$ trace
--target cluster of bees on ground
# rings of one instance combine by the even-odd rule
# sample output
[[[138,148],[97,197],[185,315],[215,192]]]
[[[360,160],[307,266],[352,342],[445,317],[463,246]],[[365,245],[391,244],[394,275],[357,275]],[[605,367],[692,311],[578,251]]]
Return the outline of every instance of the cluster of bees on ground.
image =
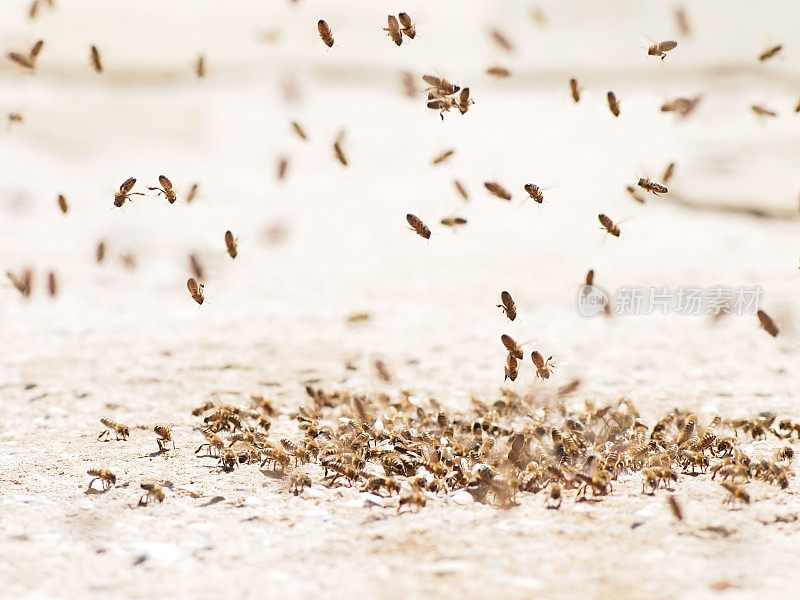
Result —
[[[523,395],[506,388],[491,405],[473,397],[469,413],[451,414],[434,399],[424,401],[405,391],[395,398],[383,393],[372,398],[343,391],[327,392],[307,386],[307,400],[290,414],[293,433],[274,435],[271,424],[282,413],[264,396],[251,396],[250,406],[240,407],[211,400],[195,408],[197,447],[192,451],[199,461],[214,460],[219,473],[234,475],[237,470],[254,467],[284,481],[287,491],[299,496],[311,486],[344,486],[383,497],[381,505],[398,511],[419,509],[438,498],[465,492],[475,501],[507,508],[517,505],[521,495],[542,493],[546,507],[558,510],[566,497],[578,502],[599,502],[614,493],[615,485],[641,484],[641,495],[668,494],[669,505],[677,519],[683,519],[683,505],[670,493],[688,477],[719,481],[723,504],[746,506],[754,500],[749,484],[756,482],[759,497],[770,487],[786,490],[793,475],[790,465],[794,455],[791,445],[782,445],[771,454],[752,451],[751,443],[772,437],[783,442],[800,435],[800,422],[776,419],[776,414],[764,412],[750,418],[725,419],[718,415],[705,424],[691,412],[675,408],[649,427],[631,400],[624,398],[599,408],[587,400],[577,409],[568,407],[569,397],[581,387],[576,379],[552,392],[530,392]],[[177,453],[169,425],[157,425],[154,429],[157,455],[173,456]],[[99,441],[128,441],[131,428],[104,418]],[[90,487],[99,480],[104,491],[117,484],[116,475],[108,469],[90,469]],[[164,500],[166,494],[160,484],[147,482],[139,504]]]

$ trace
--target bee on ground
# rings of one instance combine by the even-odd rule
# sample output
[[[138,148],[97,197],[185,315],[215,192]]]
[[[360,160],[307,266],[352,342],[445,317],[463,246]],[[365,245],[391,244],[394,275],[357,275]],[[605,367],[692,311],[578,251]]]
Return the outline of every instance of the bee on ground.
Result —
[[[558,483],[552,483],[549,492],[547,502],[547,508],[555,509],[559,509],[562,501],[561,489]]]
[[[667,193],[668,189],[662,185],[652,181],[647,178],[640,178],[637,185],[643,189],[656,195]]]
[[[154,483],[142,483],[140,487],[147,492],[147,493],[142,496],[139,501],[139,505],[143,506],[147,505],[149,501],[153,500],[162,503],[165,498],[165,494],[161,485]]]
[[[302,473],[293,473],[290,478],[290,490],[295,496],[301,493],[306,488],[312,486],[312,481],[308,474]]]
[[[96,438],[98,440],[108,441],[112,432],[115,434],[115,439],[125,441],[129,437],[130,433],[129,427],[107,418],[104,418],[99,421],[107,428]]]
[[[777,117],[777,112],[766,108],[760,105],[751,105],[751,109],[757,116],[762,117],[768,117],[772,118]]]
[[[757,310],[757,316],[761,326],[767,333],[773,337],[777,337],[779,330],[777,326],[771,317],[767,313],[762,310]]]
[[[497,307],[501,308],[509,319],[509,320],[514,321],[517,315],[515,303],[510,293],[506,291],[501,291],[501,305],[497,305]]]
[[[484,182],[484,188],[488,191],[493,195],[503,200],[510,201],[512,197],[511,193],[506,190],[502,185],[496,182]]]
[[[303,127],[296,121],[292,121],[291,124],[292,128],[301,140],[305,141],[308,139],[305,131]]]
[[[763,62],[772,58],[778,54],[783,48],[782,44],[781,44],[765,49],[758,57],[759,61]]]
[[[619,102],[616,97],[615,93],[612,91],[607,92],[607,100],[609,108],[612,114],[616,117],[618,117],[620,113],[620,106]]]
[[[467,201],[469,200],[469,196],[467,191],[463,184],[458,180],[454,180],[453,183],[456,190],[463,200]]]
[[[555,370],[555,366],[552,362],[552,356],[545,360],[539,351],[533,351],[531,355],[532,360],[537,370],[537,378],[542,379],[549,379],[551,372]]]
[[[60,209],[63,214],[67,214],[69,209],[66,197],[60,194],[58,196],[58,205]]]
[[[617,224],[612,221],[610,217],[602,213],[598,215],[598,219],[604,229],[610,234],[615,237],[620,237],[620,230]]]
[[[576,104],[580,101],[580,97],[581,89],[576,78],[571,78],[569,83],[570,85],[570,92],[573,100]]]
[[[665,41],[650,45],[647,51],[648,56],[656,56],[660,57],[662,61],[666,58],[666,53],[676,48],[678,43],[675,41]]]
[[[750,497],[743,486],[727,482],[721,482],[722,487],[726,489],[730,494],[723,500],[723,504],[734,505],[738,502],[744,504],[750,505]]]
[[[102,484],[102,489],[105,491],[116,484],[116,477],[114,473],[107,469],[89,469],[86,474],[94,477],[89,484],[88,489],[92,489],[93,483],[98,480],[100,480]]]
[[[225,241],[227,252],[232,259],[236,258],[238,254],[237,247],[237,241],[230,230],[225,232]]]
[[[408,223],[413,231],[414,231],[420,236],[426,239],[430,239],[431,233],[430,229],[416,216],[412,214],[407,214],[406,217]]]
[[[328,24],[323,20],[319,20],[317,25],[319,34],[323,42],[326,46],[330,48],[334,45],[334,38],[332,34],[331,30]]]
[[[432,159],[432,165],[436,165],[440,164],[445,161],[449,158],[455,153],[455,149],[447,149],[442,152],[436,156]]]
[[[161,453],[167,451],[168,442],[172,443],[173,450],[175,450],[175,444],[171,434],[171,426],[169,425],[159,424],[154,427],[154,431],[158,436],[156,440],[159,449],[158,452]]]
[[[467,219],[462,217],[454,216],[456,217],[445,217],[441,219],[440,223],[444,226],[453,228],[465,225],[467,224]]]
[[[159,182],[162,187],[148,187],[149,190],[153,191],[157,191],[157,195],[163,194],[170,204],[174,204],[177,200],[177,196],[174,190],[171,181],[164,175],[159,175]]]
[[[204,301],[203,284],[199,284],[194,278],[189,278],[187,282],[187,287],[193,300],[202,305]]]
[[[131,177],[123,182],[120,186],[119,191],[114,194],[114,207],[122,207],[126,200],[131,200],[131,196],[136,195],[145,195],[137,192],[131,192],[136,182],[135,178]]]
[[[392,15],[388,15],[388,27],[382,29],[387,32],[387,34],[396,45],[399,46],[402,44],[403,38],[398,21],[396,17]]]
[[[201,53],[195,61],[194,68],[195,74],[197,78],[204,78],[206,74],[206,69],[205,56]]]
[[[103,73],[103,68],[99,51],[96,46],[92,45],[90,49],[90,58],[92,66],[97,73]]]
[[[501,341],[511,356],[518,360],[523,360],[524,356],[523,351],[513,338],[506,334],[501,334]]]
[[[413,23],[410,17],[407,13],[402,12],[397,15],[401,25],[402,33],[411,39],[414,39],[416,35],[415,25]]]

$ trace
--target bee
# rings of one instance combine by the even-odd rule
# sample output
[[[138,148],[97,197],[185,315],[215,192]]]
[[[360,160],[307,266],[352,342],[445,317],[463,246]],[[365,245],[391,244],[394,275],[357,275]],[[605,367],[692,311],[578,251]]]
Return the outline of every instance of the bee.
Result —
[[[331,30],[328,24],[323,20],[319,20],[317,25],[319,34],[323,42],[326,46],[330,48],[334,45],[334,38],[332,34]]]
[[[148,493],[142,496],[139,501],[139,505],[147,505],[149,501],[153,500],[162,503],[165,498],[165,494],[161,485],[154,483],[143,483],[139,486]]]
[[[96,46],[92,45],[90,49],[90,58],[92,66],[97,73],[103,73],[103,68],[99,51]]]
[[[431,92],[434,96],[439,97],[451,96],[452,95],[458,93],[461,88],[458,85],[452,84],[444,78],[440,78],[433,75],[422,75],[423,80],[431,86],[425,89],[426,92]]]
[[[195,74],[197,78],[204,78],[206,74],[205,56],[201,53],[195,61],[194,68]]]
[[[576,473],[575,476],[582,482],[578,490],[578,495],[585,499],[588,490],[591,489],[593,496],[606,495],[612,490],[611,482],[612,474],[607,471],[594,469],[592,474],[588,475],[581,473]]]
[[[674,162],[670,162],[666,168],[662,177],[664,184],[667,184],[671,178],[674,172],[675,164]]]
[[[674,14],[679,30],[682,35],[687,37],[691,35],[692,31],[691,26],[685,11],[683,8],[678,8],[674,10]]]
[[[668,189],[662,185],[652,181],[647,178],[640,178],[637,185],[643,189],[656,195],[667,193]]]
[[[337,139],[334,143],[334,153],[336,158],[342,165],[346,167],[348,165],[348,161],[342,149],[340,139]]]
[[[762,117],[768,117],[773,118],[777,116],[777,113],[760,105],[751,105],[751,109],[757,116]]]
[[[512,196],[503,186],[496,182],[484,182],[484,187],[493,195],[503,200],[510,201]]]
[[[90,482],[88,488],[91,489],[94,482],[100,480],[102,484],[102,489],[105,491],[116,484],[116,475],[108,469],[89,469],[86,474],[95,477]]]
[[[645,468],[641,470],[643,478],[643,483],[642,494],[648,493],[652,495],[654,494],[659,485],[660,479],[660,475],[658,469],[654,468]],[[650,489],[649,493],[647,490],[648,486]]]
[[[193,183],[189,189],[188,193],[186,195],[185,199],[186,203],[190,203],[194,200],[196,196],[198,191],[198,187],[199,187],[197,183]]]
[[[616,117],[618,117],[620,113],[620,105],[613,91],[609,91],[607,94],[607,100],[609,108],[612,114]]]
[[[517,359],[513,355],[509,354],[507,358],[506,364],[504,368],[505,376],[504,381],[510,379],[512,382],[515,381],[518,376],[518,366]]]
[[[638,194],[636,189],[634,186],[628,185],[626,189],[633,199],[641,204],[647,203],[643,197]]]
[[[22,272],[21,276],[18,277],[13,273],[9,271],[5,274],[11,282],[13,286],[24,298],[28,298],[31,294],[32,289],[33,273],[32,269],[27,269]]]
[[[131,196],[136,195],[145,195],[137,192],[131,192],[136,182],[135,178],[131,177],[123,182],[120,186],[119,191],[114,194],[114,207],[122,207],[126,200],[131,200]]]
[[[721,482],[722,487],[726,489],[730,494],[723,500],[723,504],[733,505],[737,502],[750,505],[750,497],[743,486],[726,482]]]
[[[392,15],[388,15],[388,27],[382,29],[388,32],[388,35],[394,43],[398,46],[402,45],[403,38],[398,21],[396,17]]]
[[[235,452],[230,449],[226,449],[219,457],[219,464],[225,472],[232,472],[238,464],[238,458]]]
[[[407,214],[406,217],[408,223],[413,231],[414,231],[420,236],[426,239],[430,239],[431,235],[431,231],[419,218],[412,214]]]
[[[277,169],[277,178],[279,181],[284,179],[288,170],[289,162],[288,158],[284,156],[280,156],[278,160]]]
[[[232,259],[236,258],[238,254],[237,247],[237,239],[234,239],[232,232],[229,230],[225,232],[225,242],[227,251],[229,255]]]
[[[433,158],[432,163],[434,165],[440,164],[445,161],[449,158],[455,153],[455,149],[447,149],[439,154]]]
[[[444,116],[444,112],[449,112],[451,107],[458,106],[456,101],[454,99],[445,97],[437,97],[429,93],[427,104],[426,104],[429,109],[440,111],[440,117],[443,121]],[[467,111],[463,110],[462,114]]]
[[[546,501],[547,508],[554,509],[559,509],[561,505],[562,499],[561,488],[558,483],[552,483],[549,489],[549,492],[547,502]]]
[[[531,355],[532,360],[537,370],[537,378],[542,379],[549,379],[551,372],[555,370],[555,366],[551,361],[553,356],[550,356],[546,361],[538,351],[533,351]]]
[[[543,191],[538,186],[534,184],[529,183],[524,185],[525,190],[533,200],[539,204],[543,204]]]
[[[301,140],[305,141],[308,139],[305,131],[301,125],[297,121],[292,121],[291,124],[292,128]]]
[[[501,48],[507,52],[511,52],[515,49],[512,44],[504,34],[497,29],[491,29],[489,32],[490,38]]]
[[[470,105],[474,104],[474,100],[470,99],[470,91],[468,87],[464,87],[461,91],[455,105],[459,110],[462,115],[466,113]]]
[[[782,45],[781,44],[765,49],[758,57],[759,61],[763,62],[772,58],[778,54],[782,49]]]
[[[312,486],[312,481],[308,474],[302,473],[293,473],[290,478],[290,490],[295,496],[301,493],[306,488]]]
[[[524,356],[522,349],[519,347],[513,338],[506,334],[501,334],[501,341],[504,346],[508,351],[511,356],[518,360],[523,360]]]
[[[24,120],[22,114],[14,112],[9,112],[11,113],[8,113],[7,117],[9,124],[12,123],[20,123]],[[796,111],[796,112],[800,112],[800,111]]]
[[[414,77],[412,73],[406,71],[401,73],[402,83],[404,95],[409,98],[416,98],[418,92],[414,83]]]
[[[575,379],[566,384],[563,385],[558,388],[557,393],[559,397],[567,396],[577,390],[581,384],[581,380]]]
[[[510,70],[504,67],[498,66],[494,66],[486,69],[486,73],[491,76],[501,78],[505,78],[510,76],[511,74]]]
[[[466,189],[462,183],[458,180],[454,180],[453,182],[457,192],[461,196],[463,200],[468,201],[469,199],[468,193]]]
[[[795,107],[794,112],[796,113],[800,113],[800,100],[797,105]]]
[[[505,313],[509,320],[514,321],[517,315],[515,303],[510,293],[506,291],[501,291],[501,305],[497,305],[497,307],[501,308]]]
[[[95,256],[97,264],[101,264],[105,258],[106,250],[106,243],[102,240],[97,243],[96,249]]]
[[[197,255],[193,253],[189,255],[190,267],[195,278],[200,280],[204,279],[204,270],[201,264]]]
[[[114,432],[116,440],[121,440],[126,441],[130,434],[129,427],[107,418],[104,418],[99,420],[106,428],[97,438],[97,440],[109,440],[111,432]]]
[[[777,337],[779,330],[778,328],[770,316],[766,314],[763,310],[757,310],[757,316],[761,326],[767,333],[773,337]]]
[[[189,278],[187,282],[187,287],[193,300],[202,305],[204,301],[203,284],[198,284],[194,278]]]
[[[172,442],[173,451],[175,448],[175,444],[171,434],[171,426],[169,425],[159,424],[154,427],[154,431],[158,437],[156,441],[159,449],[159,453],[162,453],[166,451],[168,446],[167,442]]]
[[[677,47],[677,41],[663,41],[665,42],[656,43],[650,46],[647,50],[648,56],[656,56],[660,57],[663,62],[666,56],[666,52],[673,50]]]
[[[66,199],[63,195],[59,194],[57,199],[58,205],[60,209],[63,214],[67,214],[67,213],[69,209],[68,204]]]
[[[197,455],[203,448],[207,448],[207,455],[219,457],[221,453],[225,450],[225,444],[222,439],[205,426],[201,431],[207,441],[200,445],[195,452]]]
[[[683,511],[681,506],[675,496],[671,495],[668,498],[668,503],[671,511],[674,517],[679,521],[683,521]]]
[[[148,187],[149,190],[153,191],[157,191],[157,195],[163,194],[170,204],[174,204],[177,200],[177,196],[173,188],[171,181],[164,175],[159,175],[159,182],[162,187]]]
[[[620,230],[617,224],[613,223],[610,217],[602,213],[598,215],[598,219],[602,226],[602,229],[604,229],[610,234],[615,237],[620,237]]]
[[[32,70],[35,68],[36,60],[42,49],[44,44],[43,40],[38,40],[32,47],[28,54],[28,55],[16,52],[9,52],[7,56],[13,62],[25,68]]]
[[[449,227],[453,227],[462,226],[468,223],[466,218],[460,217],[445,217],[441,219],[440,223],[445,226]]]
[[[426,498],[418,487],[414,486],[409,493],[399,498],[398,514],[404,506],[416,506],[419,510],[426,505]]]
[[[779,461],[785,460],[791,462],[794,456],[794,452],[792,448],[787,445],[779,450],[776,456],[776,460]]]
[[[392,379],[392,376],[386,365],[382,360],[378,359],[379,360],[375,360],[374,365],[376,371],[381,380],[387,383],[391,383]]]
[[[29,19],[33,20],[37,17],[38,13],[39,5],[39,0],[33,0],[29,7],[28,13]]]
[[[569,83],[570,85],[570,90],[573,101],[577,104],[580,100],[580,95],[581,89],[576,78],[571,78]]]
[[[689,441],[693,434],[695,430],[696,423],[694,415],[689,415],[683,427],[680,435],[675,444],[679,447],[683,445]]]
[[[132,252],[128,251],[120,254],[119,257],[120,261],[125,269],[130,270],[134,270],[137,264],[136,257]]]
[[[416,34],[415,27],[410,17],[407,13],[402,12],[398,14],[398,18],[402,27],[402,32],[410,39],[414,39]]]

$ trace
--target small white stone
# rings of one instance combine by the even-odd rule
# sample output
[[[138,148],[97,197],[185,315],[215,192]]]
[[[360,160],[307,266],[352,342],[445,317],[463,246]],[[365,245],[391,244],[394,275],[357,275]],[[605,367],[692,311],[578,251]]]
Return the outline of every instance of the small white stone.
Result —
[[[455,503],[459,505],[468,505],[474,503],[474,498],[470,493],[465,490],[460,490],[451,496],[451,500]]]

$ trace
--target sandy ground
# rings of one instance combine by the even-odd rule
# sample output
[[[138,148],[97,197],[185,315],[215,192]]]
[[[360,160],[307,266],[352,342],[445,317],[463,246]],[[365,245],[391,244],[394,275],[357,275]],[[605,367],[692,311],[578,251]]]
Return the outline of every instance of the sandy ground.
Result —
[[[421,35],[398,50],[377,29],[393,6],[301,1],[299,6],[221,8],[210,2],[178,3],[168,11],[152,0],[109,10],[104,2],[66,3],[29,24],[21,1],[3,7],[3,51],[47,39],[37,76],[23,75],[6,63],[0,72],[1,109],[21,112],[26,120],[0,135],[0,231],[3,270],[36,269],[34,296],[26,302],[7,282],[0,289],[3,360],[0,366],[0,597],[264,597],[440,597],[779,598],[796,588],[800,502],[795,478],[787,491],[753,482],[753,504],[742,511],[722,507],[723,490],[703,477],[681,477],[677,490],[687,518],[676,524],[662,495],[641,496],[639,476],[626,475],[603,503],[565,502],[560,511],[547,511],[541,495],[524,495],[513,510],[438,498],[417,514],[396,515],[395,505],[371,506],[356,489],[317,486],[295,498],[281,478],[252,466],[220,474],[213,459],[193,455],[200,440],[190,409],[213,397],[243,405],[260,393],[282,409],[275,431],[291,431],[288,413],[304,400],[304,385],[397,395],[401,389],[465,410],[471,394],[491,401],[502,384],[502,332],[554,356],[560,367],[545,391],[578,377],[584,382],[572,401],[602,404],[629,396],[650,423],[675,405],[711,416],[751,416],[765,409],[798,420],[797,387],[800,375],[798,221],[689,211],[655,199],[638,206],[623,191],[640,174],[656,178],[670,160],[678,164],[671,192],[693,200],[796,210],[799,119],[791,113],[798,94],[797,6],[787,2],[715,18],[728,3],[710,3],[691,12],[697,32],[663,63],[643,56],[641,34],[675,36],[668,5],[616,1],[614,11],[543,4],[552,21],[538,31],[516,1],[458,10],[456,3],[408,3]],[[601,286],[761,286],[763,305],[783,330],[776,340],[759,330],[754,316],[730,317],[713,326],[706,317],[671,315],[584,319],[575,312],[575,290],[591,266]],[[434,72],[471,87],[476,103],[466,115],[439,116],[399,92],[399,70]],[[196,180],[201,192],[192,204],[143,198],[111,211],[113,192],[130,175],[151,186],[165,172],[181,194]],[[196,252],[208,270],[203,307],[191,302],[185,287],[188,253]],[[665,98],[703,93],[698,113],[683,123],[657,110]],[[140,426],[127,442],[97,443],[101,416]],[[87,468],[112,468],[119,484],[104,494],[87,493]],[[141,480],[170,482],[165,503],[137,508]],[[177,455],[153,456],[157,422],[173,422]],[[487,24],[503,27],[519,47],[508,57],[487,42]],[[787,42],[786,57],[760,67],[754,58],[770,40]],[[521,317],[510,324],[495,307],[501,289],[512,291]],[[621,239],[605,238],[596,226],[598,211],[623,221]],[[496,178],[515,193],[511,204],[487,196],[480,183]],[[315,20],[327,17],[339,44],[329,51],[316,39]],[[407,211],[428,222],[435,234],[428,243],[407,230]],[[522,200],[523,183],[551,186],[541,207]],[[104,51],[106,74],[90,72],[86,48],[94,42]],[[746,108],[756,101],[778,109],[779,118],[761,123]],[[489,64],[506,64],[516,75],[499,83],[481,73]],[[209,77],[195,81],[190,64],[200,50],[208,55]],[[569,101],[566,82],[575,74],[587,88],[578,106]],[[224,230],[238,234],[240,256],[233,262],[224,254]],[[43,279],[50,268],[61,278],[58,299],[46,298]],[[333,159],[332,140],[344,128],[347,169]],[[605,107],[605,91],[615,88],[624,112],[616,121]],[[457,213],[470,221],[457,233],[437,225],[441,217]],[[371,369],[374,358],[384,359],[396,379],[385,385]],[[744,446],[755,456],[770,454],[778,445],[774,438]],[[275,163],[280,155],[291,157],[287,180],[275,181]],[[450,162],[431,167],[430,158],[449,146],[457,150]],[[451,185],[456,176],[466,183],[472,199],[462,202]],[[373,315],[366,325],[347,325],[347,315],[363,310]],[[288,124],[294,118],[305,125],[310,141],[301,143]],[[139,259],[136,270],[123,270],[118,255],[130,251]],[[95,265],[95,244],[107,239],[110,258]],[[297,85],[299,100],[282,100],[281,81]],[[513,388],[535,385],[528,362]],[[264,45],[258,32],[281,30],[279,42]],[[269,244],[269,229],[286,228],[285,241]],[[55,208],[59,192],[71,203],[67,216]]]

